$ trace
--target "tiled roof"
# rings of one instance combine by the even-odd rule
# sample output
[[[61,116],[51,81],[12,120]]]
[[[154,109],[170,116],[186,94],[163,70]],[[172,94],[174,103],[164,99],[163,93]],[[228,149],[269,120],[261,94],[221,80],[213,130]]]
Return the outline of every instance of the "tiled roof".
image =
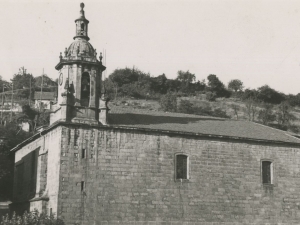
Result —
[[[40,100],[54,100],[55,98],[55,93],[53,92],[42,92],[44,93],[40,92],[35,92],[34,95],[34,99],[38,100],[42,99]]]
[[[150,111],[131,109],[126,109],[114,107],[109,111],[109,123],[113,126],[120,126],[136,128],[142,128],[158,130],[181,132],[199,134],[208,135],[223,136],[235,138],[240,138],[271,141],[296,143],[300,143],[300,139],[294,137],[283,131],[268,127],[263,125],[248,121],[244,121],[234,120],[212,117],[193,115],[189,114],[169,113]]]

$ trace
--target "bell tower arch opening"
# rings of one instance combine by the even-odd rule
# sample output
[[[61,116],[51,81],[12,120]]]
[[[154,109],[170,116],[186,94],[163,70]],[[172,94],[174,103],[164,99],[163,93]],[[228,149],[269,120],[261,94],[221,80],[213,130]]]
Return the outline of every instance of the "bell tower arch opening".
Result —
[[[85,24],[83,23],[81,23],[81,35],[84,35],[85,28]]]
[[[82,75],[81,82],[81,106],[89,107],[87,106],[89,106],[90,96],[90,76],[88,72],[84,72]]]

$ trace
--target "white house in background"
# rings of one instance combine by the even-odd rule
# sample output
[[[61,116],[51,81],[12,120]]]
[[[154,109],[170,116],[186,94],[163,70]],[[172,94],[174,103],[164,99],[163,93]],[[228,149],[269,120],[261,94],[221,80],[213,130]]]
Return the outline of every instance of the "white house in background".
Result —
[[[0,111],[7,112],[13,111],[14,112],[22,112],[22,108],[19,102],[14,101],[13,103],[11,101],[5,102],[4,101],[3,107],[1,101],[0,103]]]
[[[20,125],[21,129],[24,131],[29,132],[30,130],[30,124],[27,122],[22,122]]]
[[[34,95],[35,104],[35,108],[39,108],[41,104],[42,104],[45,109],[50,109],[50,106],[51,102],[55,101],[55,92],[35,92]]]

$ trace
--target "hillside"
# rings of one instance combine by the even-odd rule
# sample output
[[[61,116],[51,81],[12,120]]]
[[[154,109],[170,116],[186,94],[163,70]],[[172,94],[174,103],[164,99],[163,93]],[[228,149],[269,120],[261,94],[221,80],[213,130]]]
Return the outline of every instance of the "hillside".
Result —
[[[179,109],[182,101],[191,103],[195,108],[200,109],[198,112],[190,113],[191,114],[195,114],[212,116],[221,117],[233,120],[251,120],[258,123],[263,123],[258,115],[260,111],[264,110],[263,104],[256,104],[256,111],[253,120],[249,118],[246,102],[238,98],[218,98],[212,102],[205,99],[205,94],[189,97],[177,97],[177,109]],[[164,111],[160,104],[159,100],[154,100],[138,99],[126,97],[118,98],[109,102],[109,108],[115,108],[115,107],[134,110],[160,111]],[[288,131],[292,133],[299,133],[300,127],[300,108],[296,107],[292,107],[290,112],[294,117],[289,126],[280,126],[275,118],[270,124],[265,124],[273,127]],[[277,106],[272,107],[272,112],[275,117],[276,114]],[[217,111],[220,113],[215,114],[213,113]]]

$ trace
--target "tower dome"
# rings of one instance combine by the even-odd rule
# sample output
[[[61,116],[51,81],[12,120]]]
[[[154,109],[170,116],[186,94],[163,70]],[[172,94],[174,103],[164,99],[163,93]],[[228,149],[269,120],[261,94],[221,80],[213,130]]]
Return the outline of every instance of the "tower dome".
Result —
[[[67,50],[67,56],[75,56],[80,55],[86,57],[94,57],[95,55],[95,50],[91,44],[86,40],[82,38],[75,38],[77,39],[73,42],[71,44]]]

